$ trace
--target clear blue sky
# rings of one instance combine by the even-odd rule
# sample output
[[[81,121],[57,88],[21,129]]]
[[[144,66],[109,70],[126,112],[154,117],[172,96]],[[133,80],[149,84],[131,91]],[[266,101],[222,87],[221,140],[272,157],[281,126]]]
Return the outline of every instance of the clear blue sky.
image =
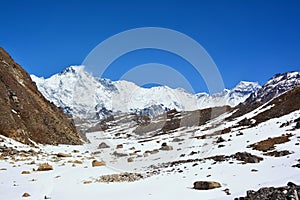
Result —
[[[200,43],[209,53],[219,68],[226,87],[232,89],[240,80],[257,81],[261,84],[265,83],[270,77],[277,73],[300,70],[300,1],[280,0],[251,0],[187,1],[158,1],[154,0],[148,1],[139,0],[115,1],[104,0],[92,1],[76,1],[56,0],[34,1],[12,0],[10,1],[1,1],[0,46],[4,47],[12,56],[21,65],[31,74],[47,77],[58,72],[71,65],[79,65],[91,50],[102,41],[113,35],[126,30],[139,27],[163,27],[173,29],[188,35]],[[165,52],[153,51],[141,51],[122,57],[113,64],[117,66],[121,66],[129,68],[137,64],[156,62],[171,65],[175,63],[180,64],[184,62],[179,59]],[[106,77],[116,80],[121,70],[116,67],[106,73]],[[197,92],[206,90],[204,84],[193,82]]]

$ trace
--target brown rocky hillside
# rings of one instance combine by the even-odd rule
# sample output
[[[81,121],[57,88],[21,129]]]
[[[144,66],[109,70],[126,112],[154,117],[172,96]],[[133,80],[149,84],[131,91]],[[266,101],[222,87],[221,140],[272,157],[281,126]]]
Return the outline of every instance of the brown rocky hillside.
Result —
[[[0,47],[0,134],[14,139],[23,143],[29,144],[32,141],[45,144],[81,144],[82,142],[78,134],[74,124],[62,111],[62,110],[51,103],[43,97],[30,77],[8,54],[4,49]]]

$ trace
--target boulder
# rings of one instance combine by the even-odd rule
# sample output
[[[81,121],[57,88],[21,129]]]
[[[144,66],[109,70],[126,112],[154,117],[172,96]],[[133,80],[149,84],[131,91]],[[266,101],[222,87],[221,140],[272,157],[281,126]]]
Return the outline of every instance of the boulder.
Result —
[[[98,149],[110,148],[110,146],[103,142],[99,144]]]
[[[47,163],[44,163],[40,165],[39,166],[37,170],[38,171],[46,171],[53,170],[53,167]]]
[[[165,143],[162,143],[160,150],[166,151],[170,151],[173,150],[173,147],[168,145],[164,142]]]
[[[195,182],[194,183],[194,189],[199,190],[208,190],[218,188],[222,187],[221,186],[221,184],[217,182],[211,181],[197,181]]]
[[[246,163],[258,163],[263,160],[263,158],[255,155],[253,155],[247,152],[238,152],[236,153],[232,156],[238,160],[243,161]]]
[[[72,157],[72,155],[70,154],[64,153],[60,152],[62,153],[58,153],[57,156],[58,157]]]
[[[106,166],[106,163],[102,161],[93,160],[92,163],[92,167],[105,166]]]
[[[32,196],[28,193],[25,193],[21,196],[24,197],[29,197]]]

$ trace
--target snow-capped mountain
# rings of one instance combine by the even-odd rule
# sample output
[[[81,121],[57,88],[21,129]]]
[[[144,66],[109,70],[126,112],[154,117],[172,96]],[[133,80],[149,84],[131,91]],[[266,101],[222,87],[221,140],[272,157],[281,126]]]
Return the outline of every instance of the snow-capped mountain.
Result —
[[[84,71],[84,66],[71,66],[60,73],[52,76],[47,79],[41,78],[31,75],[31,77],[36,84],[41,93],[50,101],[56,105],[63,108],[65,112],[80,118],[101,118],[115,112],[134,112],[154,116],[171,109],[190,111],[202,108],[227,105],[234,106],[245,100],[252,93],[260,89],[259,83],[250,82],[240,82],[236,87],[231,90],[224,90],[223,92],[211,95],[206,93],[192,94],[180,88],[174,89],[164,86],[148,88],[142,88],[131,82],[122,80],[113,82],[109,79],[97,78]]]
[[[269,79],[267,83],[263,85],[263,87],[258,90],[249,96],[249,97],[246,101],[246,103],[252,103],[257,101],[263,103],[267,102],[272,99],[294,88],[298,85],[300,84],[300,72],[286,72],[288,73],[281,74],[277,74],[270,79]]]

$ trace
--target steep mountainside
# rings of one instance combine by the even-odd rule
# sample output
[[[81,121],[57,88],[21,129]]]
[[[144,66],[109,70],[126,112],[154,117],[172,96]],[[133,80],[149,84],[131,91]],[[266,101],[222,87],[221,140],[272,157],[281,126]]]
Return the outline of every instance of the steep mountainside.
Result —
[[[52,103],[45,99],[32,81],[29,75],[6,53],[4,49],[0,48],[0,129],[0,134],[24,143],[31,143],[31,140],[39,143],[56,144],[60,143],[67,144],[80,144],[82,143],[74,125],[63,112]]]
[[[300,72],[286,72],[288,73],[281,74],[277,74],[273,77],[261,88],[254,93],[250,95],[246,102],[247,103],[259,102],[264,103],[280,95],[281,94],[294,88],[298,85],[300,84]]]
[[[33,75],[30,77],[37,83],[38,88],[45,97],[56,105],[63,108],[65,112],[80,118],[101,118],[105,117],[113,112],[132,112],[144,114],[153,117],[163,113],[168,110],[175,109],[179,111],[190,111],[203,108],[228,105],[234,106],[242,102],[252,93],[258,90],[260,87],[258,83],[246,82],[240,82],[233,90],[225,90],[220,93],[211,95],[204,93],[194,95],[180,88],[174,89],[164,86],[149,88],[142,88],[131,82],[125,81],[119,81],[113,82],[107,79],[102,79],[96,78],[84,71],[84,67],[80,66],[73,66],[68,68],[61,73],[54,75],[47,79],[37,77]]]
[[[257,108],[267,102],[271,101],[276,98],[294,89],[295,88],[299,87],[300,83],[300,72],[289,72],[282,74],[278,74],[273,77],[265,84],[258,90],[250,95],[246,100],[246,101],[236,107],[236,112],[229,118],[234,118],[245,114]],[[298,106],[299,103],[297,101],[300,97],[294,94],[295,98],[290,98],[289,103],[292,103],[296,105],[290,105],[289,108],[294,106]],[[272,116],[270,117],[276,117],[274,116],[276,115]],[[296,91],[299,90],[298,88]],[[272,104],[271,102],[269,103]]]

